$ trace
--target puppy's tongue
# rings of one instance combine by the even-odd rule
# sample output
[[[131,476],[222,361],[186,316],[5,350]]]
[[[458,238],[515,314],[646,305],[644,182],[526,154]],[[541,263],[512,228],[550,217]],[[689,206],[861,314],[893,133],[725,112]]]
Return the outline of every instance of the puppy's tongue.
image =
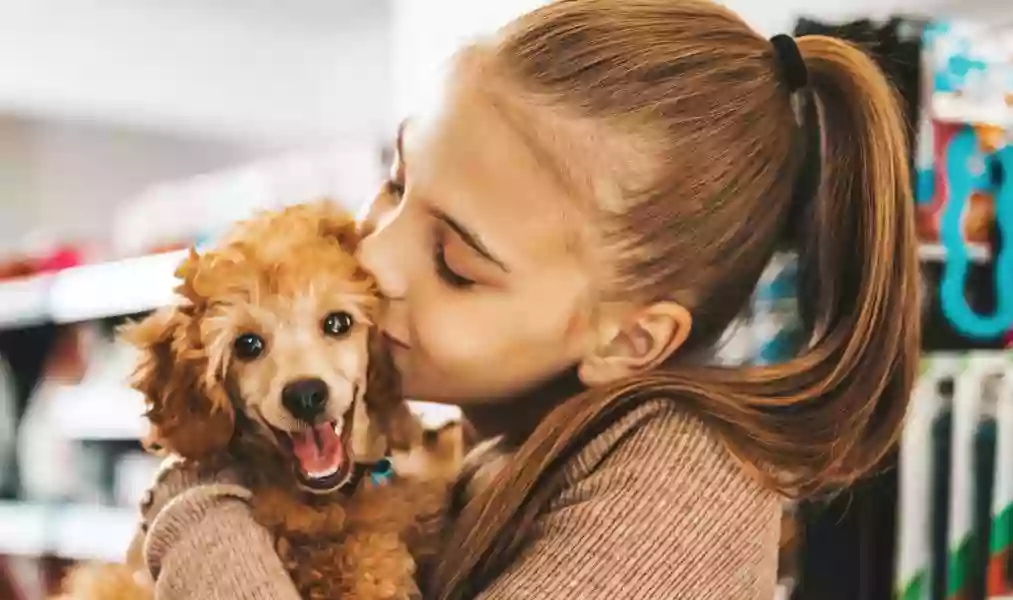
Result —
[[[291,434],[291,438],[293,451],[300,464],[303,473],[313,478],[328,476],[336,472],[342,467],[345,460],[345,454],[342,442],[335,430],[335,424],[331,422],[317,425],[315,427]]]

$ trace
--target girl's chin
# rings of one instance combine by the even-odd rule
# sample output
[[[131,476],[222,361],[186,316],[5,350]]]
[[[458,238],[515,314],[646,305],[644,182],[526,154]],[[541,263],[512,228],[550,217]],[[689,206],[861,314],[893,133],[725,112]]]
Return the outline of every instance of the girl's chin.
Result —
[[[414,381],[410,376],[402,378],[402,393],[403,397],[411,401],[433,404],[439,404],[461,406],[469,404],[469,400],[447,395],[447,389],[434,389],[433,382],[422,382]]]

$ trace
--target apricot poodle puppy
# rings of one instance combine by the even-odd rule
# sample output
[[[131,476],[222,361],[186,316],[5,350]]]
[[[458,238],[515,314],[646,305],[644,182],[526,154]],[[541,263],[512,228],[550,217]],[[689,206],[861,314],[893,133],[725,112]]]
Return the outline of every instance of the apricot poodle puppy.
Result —
[[[372,326],[380,306],[374,281],[353,258],[359,238],[353,218],[330,203],[294,206],[240,223],[218,247],[203,253],[192,252],[178,269],[180,304],[156,313],[125,330],[125,338],[140,349],[142,358],[131,383],[146,397],[153,446],[205,469],[226,465],[238,470],[253,493],[254,516],[275,535],[276,547],[304,599],[418,599],[417,565],[434,554],[452,468],[438,477],[417,478],[392,472],[388,457],[421,444],[421,428],[401,396],[396,374]],[[103,589],[111,597],[116,583],[79,573],[69,579],[68,598],[98,600],[87,591]],[[118,576],[134,597],[143,586],[120,572]]]

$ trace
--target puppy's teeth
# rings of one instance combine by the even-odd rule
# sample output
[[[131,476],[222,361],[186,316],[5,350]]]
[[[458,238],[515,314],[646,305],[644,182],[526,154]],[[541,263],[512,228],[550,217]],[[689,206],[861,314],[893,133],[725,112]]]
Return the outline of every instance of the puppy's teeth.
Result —
[[[312,472],[308,474],[311,479],[322,479],[334,475],[338,470],[337,466],[336,468],[329,470],[325,472]]]
[[[336,435],[340,436],[343,430],[343,418],[340,418],[335,421],[334,427],[334,431]]]

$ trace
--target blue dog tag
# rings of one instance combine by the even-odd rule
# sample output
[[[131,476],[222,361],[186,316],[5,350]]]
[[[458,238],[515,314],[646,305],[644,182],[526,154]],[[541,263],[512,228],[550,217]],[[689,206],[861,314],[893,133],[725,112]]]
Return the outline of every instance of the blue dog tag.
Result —
[[[376,462],[371,469],[370,474],[370,479],[374,485],[380,486],[389,483],[395,475],[392,463],[388,459],[384,458]]]

